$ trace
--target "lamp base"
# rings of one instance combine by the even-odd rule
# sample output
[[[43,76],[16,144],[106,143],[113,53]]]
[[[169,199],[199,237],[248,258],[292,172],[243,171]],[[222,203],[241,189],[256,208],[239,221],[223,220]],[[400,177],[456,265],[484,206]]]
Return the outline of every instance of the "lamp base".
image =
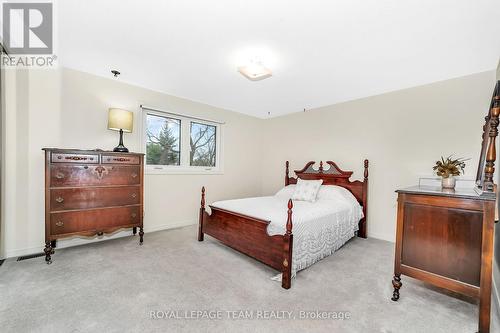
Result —
[[[115,152],[129,152],[128,148],[126,148],[123,144],[123,131],[124,130],[120,129],[120,134],[119,145],[112,150]]]
[[[128,148],[124,147],[126,146],[120,145],[116,147],[112,150],[115,152],[127,152],[127,153],[129,152]]]

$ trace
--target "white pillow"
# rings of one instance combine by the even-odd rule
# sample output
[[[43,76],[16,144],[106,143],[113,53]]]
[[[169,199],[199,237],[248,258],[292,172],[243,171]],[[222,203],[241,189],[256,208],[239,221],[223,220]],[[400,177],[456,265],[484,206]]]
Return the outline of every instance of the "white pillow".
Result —
[[[315,202],[319,190],[323,181],[324,180],[303,180],[299,178],[296,185],[295,190],[291,198],[293,200],[307,201],[311,202]]]
[[[276,193],[275,196],[280,197],[284,197],[288,199],[291,198],[295,190],[296,185],[288,185],[283,188]]]
[[[353,205],[359,205],[358,201],[350,191],[343,187],[335,185],[322,185],[319,190],[317,196],[317,200],[345,200]]]

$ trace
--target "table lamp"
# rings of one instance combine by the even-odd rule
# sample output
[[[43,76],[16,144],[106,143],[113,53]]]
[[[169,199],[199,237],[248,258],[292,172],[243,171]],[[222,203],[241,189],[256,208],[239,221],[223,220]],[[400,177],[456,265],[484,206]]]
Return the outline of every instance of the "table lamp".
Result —
[[[120,133],[119,145],[112,150],[115,152],[129,152],[128,148],[123,145],[123,132],[131,133],[133,128],[133,112],[115,108],[110,108],[108,116],[108,129],[113,130],[121,132]]]

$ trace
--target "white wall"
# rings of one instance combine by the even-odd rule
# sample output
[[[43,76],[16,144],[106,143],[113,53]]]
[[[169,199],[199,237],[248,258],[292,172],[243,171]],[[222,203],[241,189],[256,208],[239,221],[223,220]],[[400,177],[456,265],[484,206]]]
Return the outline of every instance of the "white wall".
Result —
[[[144,104],[180,113],[225,121],[223,131],[224,173],[219,175],[145,175],[145,218],[144,223],[146,232],[196,223],[200,198],[200,190],[203,185],[207,187],[207,200],[211,201],[236,197],[260,195],[261,191],[259,154],[261,146],[259,132],[263,120],[122,83],[118,80],[103,78],[68,69],[55,70],[22,70],[17,76],[17,109],[11,108],[8,115],[6,156],[8,161],[6,172],[7,176],[3,241],[3,257],[9,257],[38,252],[44,247],[44,163],[42,147],[50,147],[92,149],[96,148],[111,149],[118,143],[118,133],[107,129],[107,111],[109,107],[119,107],[135,112],[134,133],[125,134],[124,142],[131,151],[139,151],[141,146],[140,125],[141,119],[139,105]],[[66,246],[89,241],[77,240],[61,241],[59,245]],[[127,231],[114,236],[120,236],[131,232]]]
[[[12,257],[41,251],[44,241],[43,155],[41,148],[46,147],[111,149],[117,144],[118,133],[107,130],[107,108],[121,107],[135,112],[135,131],[125,135],[125,144],[134,152],[141,148],[139,105],[143,104],[177,112],[224,121],[224,175],[147,175],[145,179],[145,232],[196,223],[201,185],[206,185],[208,201],[273,193],[283,185],[284,161],[290,159],[292,168],[299,169],[309,160],[335,160],[341,168],[355,171],[354,178],[362,178],[362,163],[364,158],[370,159],[370,178],[368,236],[394,240],[396,198],[395,189],[416,184],[419,176],[432,174],[432,164],[444,153],[473,158],[468,163],[466,177],[474,178],[478,159],[482,123],[488,107],[495,78],[495,71],[488,72],[377,96],[268,120],[263,120],[122,83],[115,79],[107,79],[68,69],[55,70],[19,70],[10,82],[11,95],[6,120],[5,175],[2,244],[0,257]],[[89,240],[72,240],[59,242],[63,246],[74,245]],[[131,233],[127,231],[114,235],[119,236]]]
[[[353,179],[363,179],[363,159],[370,159],[368,236],[394,241],[395,237],[396,207],[396,189],[418,184],[419,176],[432,175],[432,165],[442,155],[455,154],[455,156],[471,158],[466,167],[466,177],[475,178],[480,149],[483,120],[487,113],[495,80],[495,70],[465,77],[385,94],[276,118],[266,121],[264,127],[266,135],[264,145],[266,149],[263,155],[265,166],[262,170],[263,195],[273,193],[283,185],[284,161],[290,160],[292,169],[301,169],[307,161],[334,160],[342,169],[355,171]]]

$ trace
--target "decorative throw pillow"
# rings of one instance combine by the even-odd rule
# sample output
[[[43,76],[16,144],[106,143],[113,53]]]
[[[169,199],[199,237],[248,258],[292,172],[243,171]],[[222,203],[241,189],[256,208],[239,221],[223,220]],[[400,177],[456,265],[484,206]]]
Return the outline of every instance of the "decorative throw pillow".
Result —
[[[304,201],[315,202],[319,190],[323,181],[324,180],[303,180],[299,178],[296,185],[295,190],[292,196],[291,200],[299,200]]]

